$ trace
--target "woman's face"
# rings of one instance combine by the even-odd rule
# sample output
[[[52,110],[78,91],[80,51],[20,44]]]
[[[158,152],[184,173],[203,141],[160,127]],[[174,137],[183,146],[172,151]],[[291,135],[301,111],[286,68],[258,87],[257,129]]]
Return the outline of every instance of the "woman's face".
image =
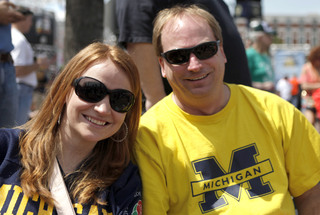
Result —
[[[112,109],[110,105],[109,95],[106,95],[101,101],[94,103],[87,102],[79,98],[76,94],[73,87],[70,94],[66,100],[66,108],[61,125],[62,127],[61,131],[65,134],[68,139],[72,141],[84,142],[85,144],[92,143],[94,144],[98,141],[108,138],[113,135],[119,130],[125,119],[126,113],[120,113]],[[132,91],[129,80],[125,73],[118,68],[110,59],[106,61],[95,63],[84,72],[81,77],[86,76],[96,79],[103,83],[109,90],[122,89]]]

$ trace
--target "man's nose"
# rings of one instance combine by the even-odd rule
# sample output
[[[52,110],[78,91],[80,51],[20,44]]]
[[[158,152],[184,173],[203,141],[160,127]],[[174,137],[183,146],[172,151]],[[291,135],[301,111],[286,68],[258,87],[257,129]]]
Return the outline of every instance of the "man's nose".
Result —
[[[188,70],[191,71],[196,71],[194,72],[200,71],[200,70],[202,66],[201,60],[197,58],[195,54],[191,53],[190,56],[188,64]]]

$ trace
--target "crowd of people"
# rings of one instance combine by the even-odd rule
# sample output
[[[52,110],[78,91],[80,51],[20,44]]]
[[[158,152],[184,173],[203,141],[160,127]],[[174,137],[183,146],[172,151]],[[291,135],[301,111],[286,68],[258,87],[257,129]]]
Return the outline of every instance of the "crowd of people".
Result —
[[[26,87],[34,87],[34,71],[47,66],[32,60],[34,56],[30,45],[23,36],[30,26],[31,11],[20,9],[7,1],[0,1],[0,63],[1,70],[0,111],[6,117],[0,117],[0,214],[111,214],[118,215],[129,214],[140,215],[257,214],[257,207],[260,214],[318,214],[320,207],[320,134],[316,129],[312,120],[316,121],[320,87],[320,48],[312,49],[300,77],[284,77],[276,83],[268,50],[275,32],[263,20],[250,23],[252,44],[246,50],[226,5],[223,1],[196,0],[180,1],[144,1],[118,0],[116,7],[119,30],[119,45],[111,45],[95,42],[82,49],[65,66],[54,79],[39,110],[32,118],[16,124],[16,116],[19,111],[18,92],[26,93]],[[14,93],[15,100],[8,104]],[[299,109],[299,94],[302,102]],[[302,107],[309,111],[302,112]]]
[[[265,21],[257,20],[252,20],[249,25],[249,39],[250,43],[246,48],[246,54],[249,66],[249,69],[252,81],[252,86],[255,88],[275,93],[285,100],[293,104],[297,108],[302,111],[307,118],[316,128],[320,133],[320,54],[320,45],[313,48],[307,57],[307,61],[301,69],[300,77],[297,77],[297,74],[286,74],[278,80],[275,79],[275,74],[270,53],[270,46],[276,33]]]

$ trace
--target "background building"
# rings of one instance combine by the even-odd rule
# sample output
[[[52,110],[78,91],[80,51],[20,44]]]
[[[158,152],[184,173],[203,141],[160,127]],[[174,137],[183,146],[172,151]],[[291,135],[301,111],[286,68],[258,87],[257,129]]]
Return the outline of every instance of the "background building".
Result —
[[[264,19],[270,26],[276,30],[277,34],[275,41],[276,44],[308,44],[312,47],[317,46],[315,45],[320,45],[320,15],[296,16],[282,16],[265,16]],[[247,20],[246,18],[241,17],[239,18],[234,18],[239,31],[244,41],[248,38],[248,34],[249,32]]]
[[[320,13],[316,14],[296,15],[298,16],[280,14],[278,15],[264,15],[262,6],[260,0],[237,0],[235,6],[234,19],[239,31],[245,45],[249,39],[249,22],[256,19],[266,21],[277,33],[276,37],[273,38],[273,43],[270,50],[270,54],[272,57],[273,66],[275,71],[275,83],[284,76],[300,75],[302,67],[311,48],[320,44]]]
[[[266,16],[265,19],[277,32],[277,36],[281,41],[282,43],[289,44],[304,44],[306,43],[313,47],[320,44],[320,15],[309,15],[307,16]]]

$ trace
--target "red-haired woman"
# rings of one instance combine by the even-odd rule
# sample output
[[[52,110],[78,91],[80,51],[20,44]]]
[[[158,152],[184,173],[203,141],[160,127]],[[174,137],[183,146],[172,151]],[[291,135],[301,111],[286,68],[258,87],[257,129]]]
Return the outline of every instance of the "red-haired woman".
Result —
[[[85,48],[72,58],[61,73],[57,76],[38,114],[20,129],[0,129],[0,213],[26,214],[28,210],[36,214],[140,214],[141,208],[141,182],[137,167],[130,162],[130,156],[137,130],[141,113],[141,88],[137,69],[130,57],[122,49],[100,43],[94,43]],[[64,187],[67,194],[60,195]],[[66,212],[68,205],[71,212]]]

